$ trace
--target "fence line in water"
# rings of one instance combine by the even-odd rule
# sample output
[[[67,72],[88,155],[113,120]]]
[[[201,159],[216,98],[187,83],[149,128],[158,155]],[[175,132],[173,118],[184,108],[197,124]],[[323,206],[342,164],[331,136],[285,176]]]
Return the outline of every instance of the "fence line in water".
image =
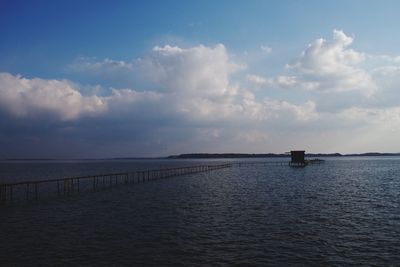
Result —
[[[54,179],[8,183],[0,184],[0,205],[4,205],[24,201],[37,200],[44,197],[59,196],[66,196],[75,195],[84,192],[95,192],[104,189],[112,188],[116,186],[140,183],[176,176],[202,172],[231,167],[232,163],[223,163],[225,164],[206,165],[202,165],[183,167],[160,169],[138,170],[140,171],[115,173],[100,175],[95,175]]]
[[[290,161],[247,161],[243,162],[233,162],[221,164],[191,166],[161,169],[154,169],[97,175],[42,180],[0,184],[0,206],[23,201],[37,200],[42,197],[61,196],[67,196],[79,194],[82,192],[95,192],[104,189],[108,189],[120,185],[136,184],[159,179],[182,175],[233,167],[248,167],[256,165],[269,166],[291,166]]]
[[[250,167],[256,165],[269,166],[273,165],[274,166],[289,166],[290,161],[244,161],[242,162],[231,162],[232,166],[239,167]]]
[[[251,161],[235,162],[231,162],[232,166],[241,167],[250,167],[255,165],[262,166],[283,166],[300,167],[304,167],[308,165],[318,165],[324,163],[324,160],[317,159],[313,159],[311,160],[307,160],[303,162],[280,161]]]

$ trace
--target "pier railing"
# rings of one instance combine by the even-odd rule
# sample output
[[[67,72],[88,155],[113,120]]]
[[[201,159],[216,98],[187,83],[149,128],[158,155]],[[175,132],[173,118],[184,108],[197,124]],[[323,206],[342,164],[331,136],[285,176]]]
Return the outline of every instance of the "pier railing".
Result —
[[[24,201],[37,200],[54,196],[69,196],[79,194],[85,192],[94,192],[122,185],[141,183],[176,176],[196,173],[231,167],[232,163],[222,163],[224,164],[202,165],[172,168],[141,170],[130,172],[125,172],[86,176],[32,181],[26,181],[0,184],[0,206]]]

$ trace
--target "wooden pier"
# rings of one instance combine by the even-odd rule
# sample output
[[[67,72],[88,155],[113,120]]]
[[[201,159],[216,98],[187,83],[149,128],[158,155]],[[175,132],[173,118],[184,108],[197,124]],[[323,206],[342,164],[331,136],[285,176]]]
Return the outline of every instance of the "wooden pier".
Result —
[[[256,165],[259,166],[288,166],[290,162],[288,161],[245,161],[241,162],[233,162],[231,163],[232,167],[252,167]]]
[[[94,192],[111,188],[123,185],[127,185],[140,183],[182,175],[192,174],[226,168],[237,167],[268,166],[293,166],[290,161],[250,161],[238,162],[233,161],[228,163],[203,165],[169,168],[141,170],[130,172],[125,172],[65,178],[18,182],[12,183],[0,183],[0,206],[26,201],[37,200],[52,197],[68,196],[77,195],[86,192]],[[309,161],[310,164],[318,164],[324,161]]]
[[[324,160],[314,159],[312,160],[304,160],[306,161],[301,163],[297,163],[290,161],[253,161],[237,162],[233,162],[231,163],[232,167],[252,167],[256,165],[259,166],[281,166],[300,167],[304,167],[308,165],[316,165],[324,163]]]
[[[87,176],[31,181],[26,181],[0,184],[0,206],[23,201],[39,200],[41,198],[45,198],[55,196],[67,196],[76,195],[85,192],[95,192],[100,190],[109,189],[117,186],[124,185],[141,183],[175,176],[191,174],[225,168],[229,168],[233,165],[229,163],[222,163],[224,164],[205,165],[189,166],[185,167],[158,169],[140,170],[132,172],[126,172]]]

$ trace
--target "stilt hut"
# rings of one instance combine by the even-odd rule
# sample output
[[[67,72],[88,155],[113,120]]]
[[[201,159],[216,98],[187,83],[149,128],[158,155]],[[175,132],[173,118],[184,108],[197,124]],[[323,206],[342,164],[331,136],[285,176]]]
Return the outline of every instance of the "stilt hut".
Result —
[[[290,166],[297,166],[302,167],[306,165],[305,156],[305,151],[303,150],[293,150],[295,151],[291,151],[291,159]]]

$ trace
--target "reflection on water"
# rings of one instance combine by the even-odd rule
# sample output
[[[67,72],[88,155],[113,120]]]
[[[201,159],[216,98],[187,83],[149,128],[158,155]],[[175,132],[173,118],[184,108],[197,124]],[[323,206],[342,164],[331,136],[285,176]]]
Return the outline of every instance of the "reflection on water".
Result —
[[[325,164],[293,169],[285,166],[260,166],[226,169],[192,175],[183,176],[91,194],[59,199],[17,207],[0,208],[0,258],[3,265],[32,265],[95,265],[180,266],[235,265],[239,266],[288,265],[396,265],[400,260],[400,180],[400,159],[328,159]],[[19,173],[19,179],[49,175],[67,176],[73,173],[88,174],[150,167],[162,164],[193,165],[191,161],[172,161],[121,162],[41,163],[25,163],[18,166],[10,164],[0,164],[2,180],[9,176],[4,174]]]

